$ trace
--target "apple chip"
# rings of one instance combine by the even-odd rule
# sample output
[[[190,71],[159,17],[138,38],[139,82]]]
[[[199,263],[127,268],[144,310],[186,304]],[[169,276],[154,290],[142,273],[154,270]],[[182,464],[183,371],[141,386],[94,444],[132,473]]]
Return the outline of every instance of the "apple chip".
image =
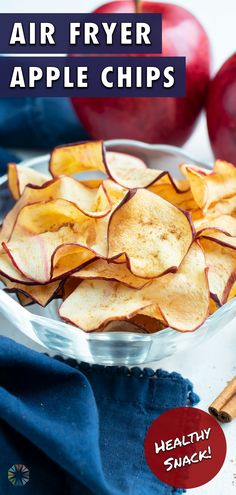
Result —
[[[0,254],[0,274],[4,277],[8,278],[10,280],[17,282],[27,283],[29,281],[28,280],[16,267],[13,260],[12,261],[11,255],[9,258],[8,254],[4,251],[3,250]]]
[[[103,181],[102,186],[105,192],[113,207],[120,203],[123,199],[127,193],[127,189],[126,189],[109,179]]]
[[[150,279],[146,279],[137,277],[131,273],[125,264],[119,264],[109,263],[105,260],[99,259],[81,269],[77,272],[73,274],[73,277],[84,279],[100,279],[118,281],[130,287],[133,287],[139,289],[150,283]]]
[[[142,293],[143,289],[137,290],[126,286],[118,282],[96,279],[98,280],[85,280],[81,282],[77,288],[62,304],[59,311],[60,316],[66,321],[73,323],[85,331],[93,331],[102,327],[106,324],[113,320],[123,320],[134,315],[141,308],[150,304],[149,299],[145,299],[145,295]]]
[[[31,168],[11,163],[8,166],[8,183],[9,189],[14,199],[19,199],[24,191],[26,185],[33,184],[38,186],[42,186],[46,182],[49,180],[49,177]]]
[[[224,304],[227,300],[230,291],[233,284],[236,279],[236,252],[235,248],[231,248],[220,244],[217,239],[209,239],[201,238],[200,243],[204,251],[206,259],[206,263],[209,268],[208,277],[211,296],[218,305]]]
[[[202,227],[207,226],[207,222],[213,221],[215,219],[223,215],[230,215],[234,217],[236,216],[236,195],[229,198],[223,199],[209,207],[208,211],[204,214],[200,209],[192,212],[192,218],[195,226],[197,230],[200,230]]]
[[[43,285],[26,285],[12,282],[6,279],[3,280],[6,286],[6,291],[10,293],[16,293],[17,295],[21,294],[25,296],[34,302],[44,307],[53,299],[57,296],[62,284],[62,281],[58,281]]]
[[[75,243],[67,243],[59,246],[54,252],[52,256],[51,263],[51,275],[54,280],[66,274],[70,274],[79,269],[83,267],[90,261],[96,258],[98,254],[84,245],[80,245]]]
[[[201,223],[200,230],[197,231],[198,236],[202,235],[204,236],[209,234],[210,235],[216,231],[222,231],[222,232],[231,236],[236,236],[236,218],[235,218],[230,215],[222,215],[213,219],[207,219]]]
[[[106,325],[100,329],[100,332],[122,332],[141,333],[147,333],[147,331],[140,325],[136,325],[136,324],[132,322],[132,318],[130,321],[125,320],[113,321],[110,322]]]
[[[24,206],[18,215],[13,232],[14,237],[24,231],[26,235],[31,234],[38,234],[49,231],[53,232],[64,226],[69,226],[77,232],[80,230],[80,226],[86,223],[89,215],[84,213],[78,208],[76,204],[66,200],[59,199],[46,202],[37,203]]]
[[[210,298],[209,314],[211,315],[215,313],[214,312],[218,309],[219,309],[219,302],[215,300],[211,297]]]
[[[98,171],[106,174],[117,182],[124,180],[126,182],[131,177],[135,181],[135,174],[142,170],[142,177],[145,177],[145,173],[147,174],[149,169],[147,169],[145,163],[139,158],[124,153],[107,151],[105,154],[105,149],[102,141],[94,141],[65,146],[60,146],[54,149],[51,155],[50,164],[50,171],[54,177],[64,174],[68,175],[72,175],[84,172]],[[155,171],[151,171],[152,175],[152,179],[158,175]],[[93,187],[93,182],[90,183]]]
[[[58,146],[52,151],[50,160],[49,169],[52,175],[52,176],[69,175],[73,175],[81,172],[94,171],[98,171],[105,172],[105,161],[104,157],[105,153],[104,146],[101,141],[90,141],[71,145]]]
[[[31,204],[42,202],[47,202],[51,200],[62,199],[73,202],[81,212],[88,216],[100,218],[99,217],[105,216],[111,211],[111,202],[105,189],[101,186],[97,189],[92,190],[89,188],[81,184],[73,178],[64,176],[50,181],[46,183],[41,187],[37,187],[29,185],[25,189],[23,194],[19,200],[6,216],[4,220],[0,235],[0,242],[7,242],[10,236],[17,218],[18,214],[24,206]]]
[[[156,194],[160,196],[174,205],[179,207],[184,210],[191,211],[197,209],[197,205],[193,197],[191,189],[184,190],[176,189],[176,188],[171,181],[165,181],[165,183],[162,179],[158,181],[153,185],[148,187],[149,190]],[[167,177],[168,180],[168,176]]]
[[[106,242],[102,245],[96,246],[100,248],[100,252],[96,252],[93,248],[93,243],[89,247],[86,243],[86,231],[81,233],[75,229],[70,225],[66,225],[55,231],[49,231],[34,235],[24,235],[21,239],[18,235],[12,238],[10,242],[3,244],[4,249],[14,264],[13,268],[8,266],[6,271],[5,265],[1,270],[1,257],[0,260],[0,271],[7,277],[20,282],[26,278],[32,281],[37,282],[42,284],[54,279],[59,278],[77,270],[89,260],[99,256],[103,256],[103,249],[106,256]],[[93,242],[96,243],[96,237]],[[15,266],[16,270],[12,271]]]
[[[166,328],[166,325],[161,321],[157,319],[144,314],[137,314],[129,320],[131,322],[139,327],[143,329],[144,332],[151,333],[155,333]]]
[[[234,282],[228,295],[227,301],[228,301],[234,298],[235,296],[236,298],[236,282]]]
[[[151,318],[157,319],[159,321],[163,321],[161,322],[166,323],[164,318],[157,304],[153,304],[153,305],[147,307],[141,310],[140,311],[138,314],[148,316]]]
[[[205,214],[211,204],[236,194],[236,170],[233,165],[225,161],[217,160],[212,171],[208,171],[205,169],[199,167],[182,164],[181,170],[189,182],[195,200],[198,205],[203,211]]]
[[[147,167],[144,161],[138,157],[126,153],[110,151],[106,151],[106,161],[108,165],[111,170],[116,170],[119,176],[119,171],[124,171],[128,169],[135,170],[140,169],[147,170]]]
[[[62,299],[63,301],[67,299],[73,291],[77,288],[81,281],[78,278],[70,276],[65,280],[62,290]]]
[[[34,302],[31,298],[20,292],[18,292],[17,295],[17,297],[20,303],[23,307],[30,306],[28,305],[34,304]]]
[[[193,233],[191,224],[189,219],[185,213],[160,197],[147,190],[143,189],[135,192],[129,193],[111,215],[108,230],[108,256],[110,259],[118,257],[125,253],[130,270],[134,275],[145,278],[155,278],[169,271],[176,271],[181,262],[188,250],[193,240]]]
[[[88,332],[97,331],[120,331],[154,333],[168,327],[183,332],[193,331],[203,324],[209,314],[236,295],[236,169],[229,163],[218,160],[211,171],[185,164],[180,167],[185,177],[182,181],[175,179],[165,170],[149,169],[142,159],[123,153],[110,151],[106,152],[102,141],[95,141],[59,146],[52,151],[50,162],[51,178],[25,167],[9,164],[9,187],[17,202],[4,219],[0,235],[0,277],[6,286],[6,291],[15,292],[23,305],[35,302],[44,306],[54,298],[59,296],[63,300],[59,312],[62,319],[70,322]],[[80,180],[71,176],[79,173]]]
[[[60,306],[60,315],[64,320],[69,321],[86,331],[93,331],[102,327],[110,321],[117,320],[130,319],[142,310],[152,305],[157,304],[162,315],[167,324],[173,328],[182,331],[192,331],[199,327],[207,318],[209,311],[209,292],[204,254],[201,248],[197,243],[193,243],[178,271],[174,274],[170,273],[154,281],[147,286],[139,290],[134,289],[115,282],[100,280],[84,280],[80,284]]]

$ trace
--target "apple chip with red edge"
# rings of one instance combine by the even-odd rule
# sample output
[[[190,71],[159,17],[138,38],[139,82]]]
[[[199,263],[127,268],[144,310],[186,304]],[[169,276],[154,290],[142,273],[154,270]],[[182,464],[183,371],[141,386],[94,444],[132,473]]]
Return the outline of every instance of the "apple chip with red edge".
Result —
[[[81,233],[73,229],[73,226],[68,225],[51,232],[43,232],[40,234],[20,236],[19,231],[17,236],[7,243],[3,243],[3,247],[9,258],[7,260],[2,254],[0,257],[0,270],[2,274],[12,280],[25,283],[27,279],[42,284],[63,276],[77,270],[88,261],[99,256],[106,256],[106,239],[104,239],[104,245],[98,244],[95,247],[100,248],[100,252],[95,251],[94,249],[86,244],[86,231]],[[94,232],[95,238],[94,243],[96,240],[96,231]]]
[[[233,164],[220,160],[216,160],[214,167],[211,171],[199,167],[182,164],[180,168],[182,172],[188,180],[195,200],[198,205],[203,211],[205,213],[208,209],[210,205],[224,198],[232,196],[236,194],[236,170]]]
[[[189,211],[196,210],[198,207],[193,197],[191,189],[187,188],[187,190],[177,189],[174,185],[170,180],[163,180],[170,177],[166,176],[156,182],[152,185],[148,187],[148,190],[160,196],[164,199],[177,206],[185,210]]]
[[[213,234],[218,231],[229,235],[230,236],[236,236],[236,218],[230,215],[221,215],[217,217],[212,219],[208,218],[205,219],[205,222],[202,221],[199,229],[197,228],[196,228],[198,237],[199,236],[205,236]]]
[[[52,176],[69,175],[73,175],[81,172],[96,171],[106,172],[105,163],[105,149],[102,141],[89,141],[85,142],[59,146],[52,151],[50,159],[49,168]]]
[[[236,252],[235,248],[222,245],[218,239],[211,239],[200,237],[200,243],[204,251],[206,259],[206,262],[209,268],[208,276],[209,282],[209,286],[212,299],[220,306],[226,302],[231,289],[236,279]]]
[[[143,306],[147,306],[150,302],[143,293],[143,289],[137,290],[126,286],[118,282],[97,279],[95,280],[85,280],[81,282],[77,288],[62,304],[59,310],[59,313],[62,319],[74,324],[87,332],[95,331],[101,328],[107,323],[113,320],[123,320],[134,315]]]
[[[0,273],[2,276],[7,278],[12,281],[27,284],[28,280],[17,268],[17,267],[12,259],[8,254],[8,253],[3,250],[0,254]]]
[[[102,186],[107,196],[113,207],[120,203],[123,199],[127,193],[127,189],[124,188],[110,179],[107,179],[102,182]]]
[[[19,301],[22,306],[24,307],[34,304],[34,301],[28,296],[27,296],[24,294],[20,292],[19,292],[16,294]]]
[[[90,217],[93,217],[97,215],[82,212],[75,203],[62,199],[54,200],[27,205],[21,209],[18,215],[13,232],[14,239],[18,235],[38,234],[49,231],[53,232],[64,226],[68,226],[69,225],[76,230],[88,221]]]
[[[130,270],[134,275],[145,278],[155,278],[169,271],[176,271],[188,250],[193,240],[193,232],[191,222],[187,214],[162,198],[147,190],[143,189],[130,192],[118,206],[111,215],[108,230],[108,256],[110,259],[117,258],[124,253]]]
[[[236,282],[234,282],[228,295],[227,300],[228,301],[236,297]]]
[[[8,164],[8,186],[11,193],[14,199],[17,200],[20,198],[27,184],[31,184],[41,186],[50,179],[49,177],[29,167],[26,167],[12,163]]]
[[[62,304],[59,311],[61,318],[74,324],[87,332],[98,330],[112,320],[119,320],[130,319],[142,310],[156,304],[164,319],[170,327],[183,332],[196,330],[204,322],[209,313],[209,291],[204,253],[199,244],[194,242],[176,273],[170,273],[154,281],[149,285],[139,290],[131,288],[117,282],[100,280],[84,280],[78,286]]]
[[[22,196],[6,216],[4,219],[0,235],[0,243],[8,241],[19,213],[23,208],[24,206],[36,203],[45,202],[52,200],[64,200],[69,201],[75,204],[81,212],[88,216],[97,218],[105,216],[111,211],[112,203],[108,196],[108,192],[102,185],[96,189],[92,190],[73,178],[64,176],[59,178],[51,180],[46,183],[41,187],[29,185],[26,187]]]
[[[160,331],[166,328],[166,323],[165,325],[162,321],[144,314],[137,314],[129,320],[131,322],[139,327],[146,333],[155,333]]]
[[[100,259],[96,260],[72,275],[74,277],[84,279],[100,279],[117,281],[122,283],[130,287],[133,287],[139,289],[150,283],[150,279],[144,280],[146,279],[137,277],[130,272],[126,264],[121,264],[109,263],[105,260]]]
[[[155,169],[147,168],[144,162],[138,158],[133,156],[120,153],[106,151],[106,161],[105,163],[107,174],[114,182],[127,189],[149,188],[154,191],[158,185],[163,186],[168,186],[178,194],[184,193],[190,189],[188,182],[184,181],[174,180],[169,173],[170,172]]]
[[[163,317],[169,327],[184,332],[190,332],[195,330],[201,326],[207,318],[209,314],[210,297],[208,279],[207,275],[208,269],[203,250],[196,240],[191,246],[189,250],[176,273],[170,273],[156,280],[149,286],[143,289],[152,296],[152,293],[155,293],[156,302]]]
[[[31,300],[30,302],[33,302],[45,307],[51,300],[56,298],[59,291],[62,285],[63,281],[58,281],[43,285],[26,285],[12,282],[6,279],[2,279],[6,286],[6,292],[12,293],[16,293],[17,295],[22,294]]]

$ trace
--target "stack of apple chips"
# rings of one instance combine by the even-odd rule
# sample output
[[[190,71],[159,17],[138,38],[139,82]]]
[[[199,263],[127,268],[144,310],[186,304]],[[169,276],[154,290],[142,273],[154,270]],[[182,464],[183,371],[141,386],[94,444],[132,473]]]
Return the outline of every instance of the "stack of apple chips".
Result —
[[[183,180],[174,180],[167,171],[149,169],[142,160],[129,155],[106,151],[101,140],[55,148],[52,153],[49,166],[50,178],[32,169],[11,164],[9,168],[9,189],[17,202],[4,219],[1,232],[0,271],[5,290],[16,293],[23,306],[35,302],[45,307],[53,298],[62,298],[58,313],[62,319],[73,324],[86,332],[112,330],[114,322],[119,321],[120,329],[125,331],[156,332],[168,327],[184,332],[195,330],[202,325],[206,318],[235,295],[236,251],[236,170],[229,162],[217,161],[212,171],[189,165],[180,165]],[[103,178],[80,180],[78,173],[100,171]]]

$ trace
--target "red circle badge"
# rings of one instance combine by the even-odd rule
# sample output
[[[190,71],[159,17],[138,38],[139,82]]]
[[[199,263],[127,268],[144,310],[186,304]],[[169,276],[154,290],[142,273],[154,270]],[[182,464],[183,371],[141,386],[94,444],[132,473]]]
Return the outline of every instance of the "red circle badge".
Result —
[[[221,427],[214,418],[205,412],[196,408],[181,407],[175,408],[160,415],[151,425],[147,433],[144,446],[145,450],[146,461],[151,470],[159,480],[175,488],[194,488],[205,484],[215,477],[220,470],[224,462],[226,454],[226,441],[224,433]]]

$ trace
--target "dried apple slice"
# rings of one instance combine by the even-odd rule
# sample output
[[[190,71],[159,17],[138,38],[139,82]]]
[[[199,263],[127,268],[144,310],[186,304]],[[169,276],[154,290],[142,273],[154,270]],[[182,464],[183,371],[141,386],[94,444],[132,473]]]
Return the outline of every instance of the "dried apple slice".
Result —
[[[233,284],[236,279],[236,252],[235,248],[231,248],[220,244],[218,239],[211,239],[200,237],[200,243],[204,251],[207,265],[209,269],[208,275],[210,292],[213,299],[218,305],[224,304],[227,300],[230,291]]]
[[[8,186],[11,193],[14,199],[17,200],[20,198],[27,184],[33,184],[38,186],[42,186],[46,182],[49,180],[49,177],[37,171],[32,168],[26,167],[12,163],[8,164]]]
[[[129,319],[149,306],[156,304],[168,325],[180,331],[192,331],[199,327],[207,318],[209,310],[209,291],[204,254],[201,248],[197,243],[193,243],[175,275],[170,273],[154,281],[149,285],[139,290],[134,289],[115,282],[100,280],[85,280],[78,286],[62,304],[59,311],[60,316],[65,320],[74,324],[86,331],[93,331],[102,327],[110,321]]]
[[[154,304],[152,305],[147,307],[141,310],[138,314],[148,316],[151,318],[158,319],[156,320],[161,321],[166,324],[166,322],[159,308],[158,304]]]
[[[203,214],[200,209],[192,212],[192,218],[195,226],[198,231],[203,227],[206,226],[208,221],[212,221],[217,218],[223,215],[229,215],[236,216],[236,195],[229,198],[223,199],[209,207],[207,213]]]
[[[227,301],[231,301],[230,300],[236,297],[236,282],[234,282],[228,295],[227,300]]]
[[[213,220],[208,222],[208,227],[206,225],[197,232],[197,238],[203,238],[211,240],[211,239],[216,241],[223,246],[236,248],[236,219],[228,215],[224,215]]]
[[[58,199],[55,200],[27,205],[23,207],[18,215],[13,234],[14,238],[24,232],[26,234],[39,234],[48,231],[55,231],[64,226],[71,226],[71,228],[78,232],[81,225],[88,221],[88,215],[83,212],[73,203],[66,200]],[[92,217],[96,215],[91,213]]]
[[[8,280],[6,278],[4,282],[6,286],[6,292],[11,293],[16,293],[17,295],[22,294],[28,298],[29,297],[31,301],[45,307],[50,301],[56,297],[62,285],[62,281],[58,281],[43,285],[27,285],[16,283],[11,282]]]
[[[150,333],[155,333],[160,331],[166,328],[166,324],[165,324],[161,321],[155,318],[142,314],[137,314],[129,320],[131,322],[144,330],[145,332]]]
[[[81,283],[62,304],[59,311],[60,316],[66,321],[73,323],[85,331],[93,331],[102,327],[106,324],[113,320],[123,320],[134,315],[143,305],[146,306],[151,302],[143,296],[143,289],[139,290],[133,289],[117,282],[101,280],[96,280],[84,280]]]
[[[70,295],[78,286],[81,281],[77,278],[70,276],[69,276],[65,281],[63,285],[62,292],[62,298],[63,300],[67,299]]]
[[[99,218],[99,217],[106,216],[110,211],[112,206],[105,189],[101,186],[97,189],[92,190],[79,183],[78,181],[70,177],[60,177],[60,178],[52,180],[43,185],[43,187],[27,186],[24,191],[23,195],[4,219],[2,229],[0,235],[0,242],[7,242],[13,229],[16,220],[19,212],[24,206],[40,202],[46,202],[51,200],[62,199],[73,202],[80,210],[80,211],[86,215]]]
[[[98,171],[106,174],[115,182],[128,189],[141,188],[149,186],[162,178],[167,177],[167,181],[172,183],[174,187],[178,190],[177,182],[175,183],[168,172],[147,168],[144,162],[140,159],[134,156],[122,153],[107,151],[105,154],[105,149],[102,141],[94,141],[64,146],[55,148],[52,153],[49,167],[51,174],[55,177],[65,174],[66,175],[71,175],[83,172]]]
[[[19,236],[13,237],[11,241],[2,245],[16,268],[14,271],[11,265],[4,270],[5,266],[1,267],[1,256],[0,259],[0,270],[7,277],[20,282],[25,281],[25,278],[42,284],[54,279],[67,275],[73,271],[78,270],[80,266],[91,259],[100,256],[106,255],[106,239],[103,239],[103,245],[96,242],[96,237],[93,244],[101,251],[97,252],[93,249],[91,241],[91,247],[86,244],[87,231],[81,232],[74,230],[71,225],[67,225],[54,232],[46,232],[36,235],[26,235],[21,238]],[[99,230],[99,226],[97,226],[97,233]]]
[[[213,227],[209,228],[206,228],[201,231],[197,234],[199,239],[203,238],[215,241],[219,244],[226,247],[231,247],[235,249],[236,249],[236,237],[218,228],[214,228]]]
[[[100,332],[120,332],[139,333],[148,333],[146,329],[143,327],[132,322],[132,320],[129,321],[125,320],[120,320],[118,321],[112,321],[100,329]]]
[[[193,196],[196,202],[201,209],[206,212],[211,204],[236,194],[236,170],[233,165],[225,161],[217,160],[212,171],[205,170],[199,167],[187,165],[181,165],[181,171],[189,181]]]
[[[102,186],[113,207],[120,203],[123,199],[127,193],[127,189],[124,188],[118,184],[117,184],[113,181],[109,179],[103,181]]]
[[[92,260],[96,258],[97,253],[83,245],[70,243],[59,246],[55,251],[52,256],[51,263],[51,278],[56,279],[59,277],[65,276],[65,274],[69,274],[81,268],[85,265]]]
[[[58,146],[52,151],[49,165],[49,169],[52,175],[52,176],[69,175],[73,175],[81,172],[96,171],[106,172],[105,165],[105,149],[102,141],[87,141],[89,142],[77,143],[68,145]]]
[[[82,184],[91,189],[96,189],[102,184],[103,180],[102,178],[97,178],[99,179],[91,179],[83,180],[79,180],[80,184]]]
[[[191,211],[197,209],[197,205],[193,197],[192,192],[189,188],[187,190],[183,190],[177,189],[173,186],[173,182],[169,181],[169,180],[164,182],[162,179],[158,181],[153,185],[148,187],[148,191],[149,190],[156,194],[160,196],[174,205],[179,207],[187,211]]]
[[[17,297],[20,303],[23,307],[30,306],[28,305],[34,304],[34,302],[31,298],[20,292],[18,294],[17,292]]]
[[[219,302],[218,302],[211,297],[210,298],[209,313],[211,315],[215,313],[219,308]]]
[[[230,215],[220,215],[220,216],[213,219],[207,219],[201,223],[200,227],[197,231],[198,236],[202,235],[204,236],[213,233],[218,230],[231,236],[236,236],[236,218],[235,218]]]
[[[174,189],[176,193],[183,193],[190,189],[189,184],[185,181],[174,180],[169,173],[169,172],[161,170],[148,168],[136,165],[137,158],[131,156],[126,160],[121,157],[112,163],[109,158],[109,152],[106,153],[106,170],[108,175],[114,182],[127,189],[149,188],[155,192],[158,185],[167,186],[167,185]]]
[[[115,170],[119,176],[119,171],[123,171],[128,169],[135,170],[139,169],[146,170],[147,170],[147,166],[143,160],[136,156],[121,152],[107,151],[106,152],[106,162],[110,170]]]
[[[110,259],[118,257],[125,253],[130,270],[134,275],[145,278],[154,278],[159,276],[168,271],[176,271],[181,262],[188,250],[193,240],[193,233],[191,223],[189,219],[185,213],[160,197],[145,189],[140,189],[135,192],[129,193],[111,215],[108,230],[108,256]]]
[[[100,279],[118,281],[130,287],[133,287],[139,289],[150,283],[149,279],[140,278],[133,275],[129,270],[125,264],[119,264],[109,263],[105,260],[100,259],[91,263],[77,272],[73,274],[73,277],[84,279]]]
[[[153,284],[141,290],[152,291],[156,293],[156,300],[163,318],[171,328],[181,331],[186,332],[195,330],[201,326],[208,316],[209,312],[209,300],[210,298],[207,274],[207,267],[203,250],[197,242],[194,242],[182,262],[178,270],[175,274],[170,273],[154,281]]]
[[[5,251],[4,251],[0,253],[0,272],[2,276],[6,277],[10,280],[17,282],[27,283],[28,281],[27,277],[26,277],[21,273],[18,270],[12,260]]]

